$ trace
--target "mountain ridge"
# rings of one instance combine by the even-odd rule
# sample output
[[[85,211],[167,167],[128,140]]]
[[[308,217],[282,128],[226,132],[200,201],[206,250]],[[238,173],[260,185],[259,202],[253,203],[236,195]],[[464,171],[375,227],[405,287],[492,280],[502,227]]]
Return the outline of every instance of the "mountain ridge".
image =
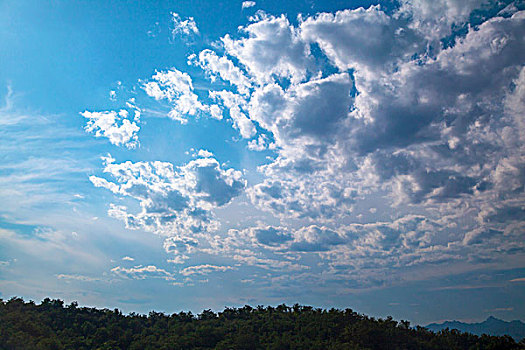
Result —
[[[468,323],[454,320],[452,321],[446,321],[442,323],[432,323],[424,327],[437,333],[438,332],[447,328],[452,329],[456,329],[463,332],[467,332],[478,335],[487,334],[497,336],[509,335],[517,341],[525,338],[525,323],[519,320],[505,321],[497,318],[493,316],[489,316],[485,321],[474,323]]]

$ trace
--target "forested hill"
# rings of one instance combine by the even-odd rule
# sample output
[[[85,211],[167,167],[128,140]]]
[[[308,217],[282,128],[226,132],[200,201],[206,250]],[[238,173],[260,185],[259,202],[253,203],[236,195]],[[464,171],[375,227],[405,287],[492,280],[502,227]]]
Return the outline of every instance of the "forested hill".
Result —
[[[39,305],[16,298],[0,302],[0,349],[217,349],[443,349],[524,349],[525,342],[516,343],[511,337],[479,336],[447,330],[434,333],[421,327],[411,328],[408,322],[389,319],[376,319],[359,314],[351,310],[325,310],[296,305],[292,306],[227,308],[217,314],[208,309],[197,315],[184,312],[168,315],[151,311],[148,316],[133,313],[125,316],[118,309],[112,310],[80,307],[75,303],[65,306],[63,301],[46,299]]]

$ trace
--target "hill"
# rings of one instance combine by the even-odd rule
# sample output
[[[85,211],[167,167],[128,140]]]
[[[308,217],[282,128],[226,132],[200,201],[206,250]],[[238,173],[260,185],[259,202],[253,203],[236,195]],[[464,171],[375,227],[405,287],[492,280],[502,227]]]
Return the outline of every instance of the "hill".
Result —
[[[435,333],[422,327],[411,328],[408,321],[396,321],[391,318],[377,319],[356,313],[350,309],[342,310],[334,309],[326,310],[299,305],[289,306],[227,308],[218,313],[206,310],[196,316],[187,311],[168,315],[152,311],[147,315],[132,314],[124,315],[117,309],[112,310],[80,307],[75,303],[66,306],[63,301],[45,298],[40,305],[17,298],[0,302],[0,350],[23,349],[235,349],[373,349],[389,350],[406,349],[524,349],[525,342],[516,343],[511,337],[479,336],[448,329]]]
[[[449,321],[439,324],[436,323],[430,324],[425,327],[435,332],[446,329],[456,329],[463,332],[466,332],[478,335],[487,334],[497,336],[509,335],[516,340],[519,340],[525,338],[525,323],[518,320],[516,320],[509,322],[490,316],[485,321],[478,323],[465,323],[457,321]]]

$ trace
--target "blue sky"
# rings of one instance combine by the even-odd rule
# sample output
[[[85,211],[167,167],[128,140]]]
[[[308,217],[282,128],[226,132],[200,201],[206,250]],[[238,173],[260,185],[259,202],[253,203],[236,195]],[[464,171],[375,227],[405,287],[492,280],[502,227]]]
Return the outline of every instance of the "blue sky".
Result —
[[[349,308],[375,316],[391,316],[421,324],[450,319],[477,321],[491,315],[508,320],[524,319],[525,265],[525,120],[525,6],[522,1],[401,0],[397,2],[349,1],[302,2],[254,1],[134,2],[118,1],[3,1],[0,9],[0,298],[19,296],[38,301],[48,296],[88,305],[140,312],[221,309],[226,306],[296,303],[325,307]]]

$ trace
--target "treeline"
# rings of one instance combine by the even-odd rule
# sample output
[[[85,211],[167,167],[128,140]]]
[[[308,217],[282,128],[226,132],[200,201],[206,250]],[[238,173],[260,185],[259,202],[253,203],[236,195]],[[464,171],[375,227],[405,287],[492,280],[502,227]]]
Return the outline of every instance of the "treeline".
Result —
[[[39,306],[32,301],[26,302],[20,298],[12,298],[7,301],[0,300],[0,349],[113,349],[310,349],[489,349],[524,349],[525,342],[516,343],[511,337],[477,336],[452,330],[447,330],[434,333],[421,327],[412,328],[407,321],[398,322],[389,317],[385,319],[377,319],[359,314],[349,309],[343,310],[334,309],[326,310],[299,305],[289,306],[228,308],[218,313],[206,310],[197,315],[187,312],[175,313],[171,315],[155,312],[144,315],[133,313],[126,315],[117,310],[80,307],[74,302],[66,306],[63,301],[46,298]]]

